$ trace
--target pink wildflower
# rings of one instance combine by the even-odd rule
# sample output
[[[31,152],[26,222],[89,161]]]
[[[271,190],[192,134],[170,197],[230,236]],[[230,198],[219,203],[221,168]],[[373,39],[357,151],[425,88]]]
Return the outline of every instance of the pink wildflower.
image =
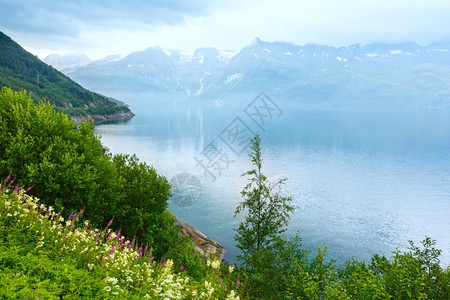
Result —
[[[107,227],[108,227],[112,225],[113,221],[114,218],[112,218],[108,223]]]
[[[184,271],[184,266],[181,265],[180,270],[183,271]]]

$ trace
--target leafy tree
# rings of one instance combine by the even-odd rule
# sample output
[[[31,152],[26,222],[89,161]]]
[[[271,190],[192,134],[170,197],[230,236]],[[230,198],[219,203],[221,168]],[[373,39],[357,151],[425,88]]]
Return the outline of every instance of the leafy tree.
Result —
[[[292,201],[292,197],[285,197],[280,194],[280,188],[286,179],[281,179],[274,183],[270,182],[262,172],[262,157],[260,144],[261,140],[257,134],[252,140],[250,157],[254,168],[241,176],[248,176],[249,183],[245,187],[241,193],[245,200],[236,207],[235,217],[246,210],[247,214],[239,226],[235,238],[238,247],[242,253],[238,258],[248,270],[249,296],[257,295],[261,298],[273,299],[282,298],[286,289],[285,272],[290,268],[289,263],[294,259],[301,259],[305,253],[299,249],[301,240],[298,236],[293,239],[287,240],[282,237],[282,233],[285,232],[291,213],[295,209],[288,204]]]
[[[252,268],[258,267],[252,259],[259,251],[271,245],[273,241],[285,231],[290,217],[290,213],[294,211],[293,207],[288,204],[292,201],[292,197],[285,197],[281,196],[279,190],[281,185],[285,182],[284,178],[275,183],[269,182],[267,177],[262,172],[262,158],[259,134],[252,139],[251,152],[249,155],[254,166],[253,169],[243,174],[242,176],[249,176],[249,183],[246,185],[241,193],[245,200],[239,204],[235,212],[235,217],[246,209],[248,213],[245,217],[244,221],[240,223],[235,239],[238,243],[237,246],[243,253],[238,258],[243,261],[246,266]]]
[[[72,213],[84,210],[84,217],[90,219],[93,225],[104,228],[113,217],[112,228],[131,238],[135,237],[142,244],[153,244],[155,257],[160,258],[179,242],[177,229],[173,227],[173,216],[167,212],[170,186],[165,178],[157,174],[155,170],[144,163],[138,161],[135,156],[116,155],[112,156],[102,145],[99,138],[94,133],[92,123],[83,122],[78,126],[64,114],[55,112],[53,106],[46,102],[40,102],[37,106],[25,92],[14,92],[6,87],[0,90],[0,174],[4,179],[9,173],[18,185],[34,186],[30,193],[41,198],[44,203],[55,207],[58,211],[64,208],[62,213],[66,218]]]

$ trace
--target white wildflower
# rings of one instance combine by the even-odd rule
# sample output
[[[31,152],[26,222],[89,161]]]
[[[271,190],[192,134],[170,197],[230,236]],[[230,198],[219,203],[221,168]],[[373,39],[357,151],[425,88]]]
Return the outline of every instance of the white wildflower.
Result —
[[[216,270],[220,268],[220,262],[221,264],[220,260],[215,260],[211,263],[211,267]]]
[[[118,280],[117,279],[113,277],[109,277],[109,279],[107,276],[107,282],[113,284],[113,285],[117,284]]]
[[[168,268],[172,268],[173,266],[173,260],[169,259],[166,263],[166,267]]]

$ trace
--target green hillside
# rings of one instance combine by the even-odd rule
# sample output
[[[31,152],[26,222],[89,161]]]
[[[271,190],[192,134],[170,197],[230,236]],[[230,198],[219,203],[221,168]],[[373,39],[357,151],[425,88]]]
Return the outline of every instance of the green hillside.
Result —
[[[46,64],[30,53],[26,51],[9,37],[0,31],[0,87],[9,87],[17,91],[27,90],[34,101],[38,101],[42,99],[46,99],[55,105],[56,111],[61,111],[71,116],[85,116],[112,115],[118,113],[129,113],[130,111],[127,107],[118,105],[110,101],[104,96],[88,91],[66,76],[52,67]]]

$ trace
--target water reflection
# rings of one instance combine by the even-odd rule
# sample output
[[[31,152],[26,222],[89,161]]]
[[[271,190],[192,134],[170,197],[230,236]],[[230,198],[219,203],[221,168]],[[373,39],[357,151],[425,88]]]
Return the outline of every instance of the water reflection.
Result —
[[[448,234],[450,220],[450,114],[444,111],[406,112],[311,111],[284,107],[279,103],[285,113],[261,132],[265,172],[270,178],[288,177],[284,192],[293,196],[297,210],[292,217],[288,233],[292,234],[297,230],[301,231],[305,248],[315,249],[319,245],[328,245],[330,257],[340,262],[353,255],[362,259],[369,259],[372,253],[388,254],[396,248],[406,249],[408,240],[420,241],[427,235],[438,240],[438,247],[444,249],[443,264],[450,264],[450,238]],[[141,102],[133,103],[132,109],[137,115],[131,121],[98,125],[95,130],[102,136],[102,141],[114,153],[135,153],[142,160],[152,165],[169,179],[182,172],[194,173],[202,182],[202,199],[190,207],[170,206],[175,215],[191,223],[212,238],[227,246],[226,259],[233,261],[237,253],[233,238],[239,220],[233,218],[235,208],[240,200],[240,192],[246,181],[239,176],[251,167],[246,155],[232,156],[233,164],[213,183],[193,159],[211,141],[224,148],[219,138],[220,132],[237,116],[244,116],[240,109],[228,109],[224,107],[207,107]]]

